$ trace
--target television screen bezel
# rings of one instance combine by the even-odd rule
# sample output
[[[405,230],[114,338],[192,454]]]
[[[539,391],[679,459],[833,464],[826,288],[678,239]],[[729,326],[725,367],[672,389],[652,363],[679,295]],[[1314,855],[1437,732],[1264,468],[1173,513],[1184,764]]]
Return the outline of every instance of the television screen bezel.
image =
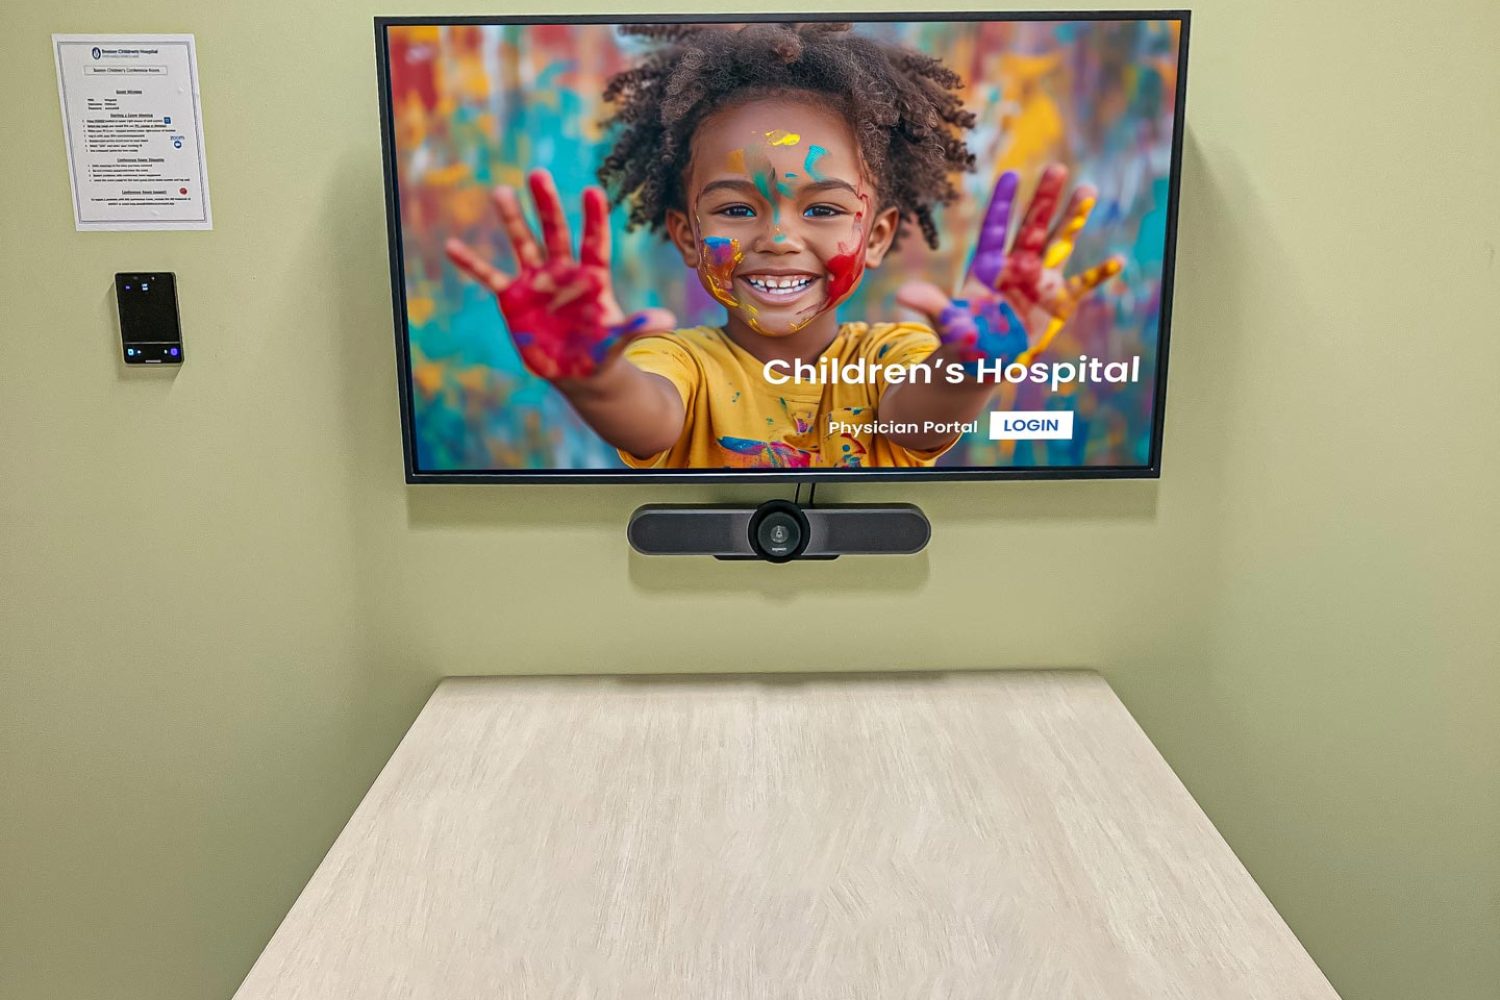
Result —
[[[1165,10],[874,12],[739,14],[646,14],[379,16],[374,19],[381,140],[405,478],[407,484],[714,483],[869,482],[1144,479],[1160,479],[1173,296],[1191,11],[1184,9]],[[835,21],[863,22],[1062,21],[1130,21],[1135,20],[1180,21],[1167,215],[1150,461],[1146,466],[1095,466],[988,468],[962,467],[882,468],[641,470],[637,469],[547,469],[423,471],[417,467],[408,327],[389,75],[388,28],[406,26],[782,22]]]

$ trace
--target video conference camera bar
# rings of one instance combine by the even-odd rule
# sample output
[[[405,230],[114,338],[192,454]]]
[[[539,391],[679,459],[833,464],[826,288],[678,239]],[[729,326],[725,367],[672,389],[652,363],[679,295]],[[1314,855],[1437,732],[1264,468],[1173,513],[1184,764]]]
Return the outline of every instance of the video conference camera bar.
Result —
[[[804,505],[780,498],[757,506],[649,504],[636,509],[628,523],[627,536],[632,548],[644,555],[709,555],[722,560],[762,560],[779,563],[802,559],[828,560],[847,554],[913,554],[922,550],[930,540],[931,524],[919,508],[910,504]]]

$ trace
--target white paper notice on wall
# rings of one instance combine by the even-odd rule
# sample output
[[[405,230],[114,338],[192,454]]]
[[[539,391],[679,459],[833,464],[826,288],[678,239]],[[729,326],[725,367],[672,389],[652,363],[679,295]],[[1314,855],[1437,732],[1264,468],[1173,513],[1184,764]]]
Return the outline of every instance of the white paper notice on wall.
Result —
[[[77,230],[209,230],[212,225],[194,35],[99,35],[53,34],[53,43]]]

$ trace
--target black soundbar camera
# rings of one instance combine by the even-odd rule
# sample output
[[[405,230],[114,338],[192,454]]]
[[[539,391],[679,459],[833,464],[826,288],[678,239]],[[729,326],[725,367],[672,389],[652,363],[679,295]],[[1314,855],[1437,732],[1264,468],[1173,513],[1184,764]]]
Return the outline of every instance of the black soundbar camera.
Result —
[[[644,555],[710,555],[724,560],[757,559],[785,563],[797,559],[833,559],[846,554],[914,554],[924,549],[931,536],[930,522],[919,508],[910,503],[804,506],[785,500],[773,500],[758,506],[649,504],[636,509],[628,522],[627,535],[632,548]]]

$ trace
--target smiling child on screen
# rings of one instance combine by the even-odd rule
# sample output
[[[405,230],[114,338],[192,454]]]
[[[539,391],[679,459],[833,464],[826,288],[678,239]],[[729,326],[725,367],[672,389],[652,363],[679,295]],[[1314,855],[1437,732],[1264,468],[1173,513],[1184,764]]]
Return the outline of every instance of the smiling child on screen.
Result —
[[[500,187],[493,197],[520,271],[506,274],[457,239],[447,245],[453,263],[494,292],[524,363],[563,394],[587,423],[635,468],[930,466],[957,438],[953,425],[978,418],[994,390],[993,381],[877,377],[859,384],[771,384],[765,376],[767,362],[855,361],[945,369],[948,364],[1028,356],[1043,347],[1086,295],[1122,266],[1114,258],[1066,281],[1061,271],[1097,196],[1081,185],[1049,233],[1068,175],[1058,164],[1045,171],[1009,251],[1005,241],[1018,178],[1009,171],[998,180],[959,299],[924,281],[903,285],[897,299],[932,323],[838,322],[835,309],[857,288],[865,269],[878,267],[913,222],[930,247],[938,244],[933,208],[958,199],[951,175],[975,166],[962,135],[975,121],[956,96],[962,80],[935,58],[848,32],[847,24],[645,25],[626,30],[661,43],[641,64],[612,78],[603,97],[614,104],[615,143],[598,175],[629,212],[629,224],[664,233],[726,312],[724,326],[676,329],[673,315],[656,308],[625,316],[610,282],[608,198],[599,187],[583,191],[584,234],[576,259],[557,187],[545,170],[528,177],[544,237],[538,246],[513,188]],[[882,424],[917,428],[906,433],[873,433],[876,415]]]

